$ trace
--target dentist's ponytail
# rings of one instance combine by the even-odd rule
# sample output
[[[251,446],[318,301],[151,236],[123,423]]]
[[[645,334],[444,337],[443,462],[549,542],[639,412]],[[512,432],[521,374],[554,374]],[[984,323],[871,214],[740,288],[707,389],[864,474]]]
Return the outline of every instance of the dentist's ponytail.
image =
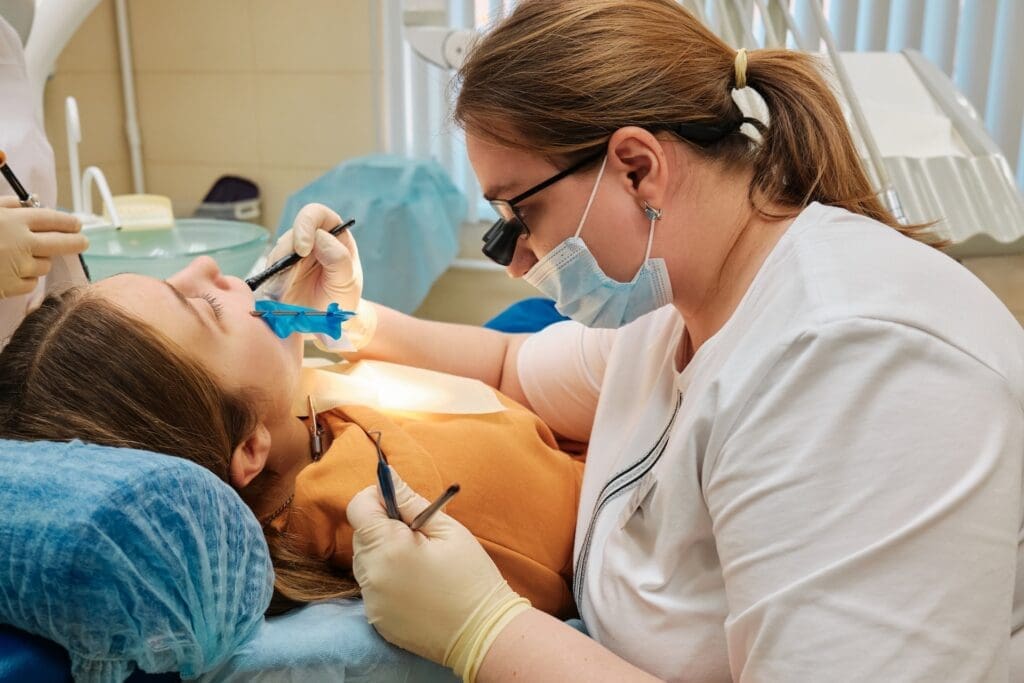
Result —
[[[920,226],[900,226],[881,202],[864,169],[837,100],[822,75],[815,56],[786,50],[755,50],[746,54],[745,84],[763,97],[770,119],[757,124],[761,142],[746,134],[751,128],[739,126],[744,116],[732,96],[737,84],[737,53],[674,0],[522,0],[513,12],[473,46],[460,73],[460,88],[453,119],[473,134],[498,143],[569,162],[605,144],[613,132],[625,126],[639,126],[658,133],[670,132],[680,124],[712,124],[733,132],[707,145],[686,141],[703,156],[725,168],[752,172],[751,204],[768,217],[763,207],[779,204],[795,212],[813,201],[836,206],[877,220],[931,245],[939,242]]]

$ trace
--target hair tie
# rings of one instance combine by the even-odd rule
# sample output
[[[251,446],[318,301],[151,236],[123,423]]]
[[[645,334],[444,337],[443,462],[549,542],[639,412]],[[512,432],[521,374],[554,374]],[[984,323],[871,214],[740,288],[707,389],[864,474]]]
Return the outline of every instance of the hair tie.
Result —
[[[747,52],[745,48],[740,48],[736,53],[734,65],[735,73],[735,89],[742,89],[746,87]]]

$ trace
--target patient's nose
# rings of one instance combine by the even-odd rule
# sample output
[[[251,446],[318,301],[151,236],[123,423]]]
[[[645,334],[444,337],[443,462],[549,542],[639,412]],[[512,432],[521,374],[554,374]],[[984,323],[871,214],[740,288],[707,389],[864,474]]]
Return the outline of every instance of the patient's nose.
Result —
[[[196,258],[187,266],[167,280],[183,291],[189,284],[208,283],[216,284],[221,278],[221,272],[216,262],[213,258],[204,255]]]

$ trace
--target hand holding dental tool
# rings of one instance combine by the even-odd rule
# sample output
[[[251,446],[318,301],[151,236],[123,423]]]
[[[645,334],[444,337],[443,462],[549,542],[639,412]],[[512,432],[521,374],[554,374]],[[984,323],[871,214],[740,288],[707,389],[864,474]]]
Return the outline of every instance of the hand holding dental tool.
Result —
[[[381,435],[379,431],[367,432],[375,444],[378,457],[377,475],[379,487],[388,517],[397,520],[402,519],[398,509],[390,466],[380,446]],[[450,486],[433,502],[413,519],[409,526],[412,531],[416,531],[429,521],[432,516],[444,507],[461,489],[457,483]]]
[[[391,522],[375,487],[368,487],[355,496],[347,508],[347,518],[353,529],[353,573],[362,590],[367,617],[382,636],[390,642],[453,669],[464,680],[473,680],[490,647],[501,632],[516,616],[530,609],[530,603],[512,590],[486,552],[469,530],[444,512],[437,513],[416,532],[404,525]],[[427,500],[413,492],[397,475],[393,474],[396,506],[403,522],[410,522],[430,506]]]
[[[355,240],[351,230],[344,230],[333,238],[329,229],[344,223],[338,214],[322,204],[309,204],[301,209],[296,217],[292,228],[281,237],[269,256],[272,262],[294,253],[303,258],[283,276],[272,279],[259,289],[277,300],[323,310],[330,303],[338,303],[342,309],[356,312],[358,316],[345,324],[345,344],[327,344],[328,338],[317,337],[317,345],[329,350],[355,350],[368,344],[376,329],[376,313],[373,305],[362,300],[363,275]]]
[[[81,226],[78,220],[69,215],[42,208],[37,199],[26,190],[8,164],[6,154],[0,149],[0,171],[16,195],[19,205],[32,210],[31,214],[23,213],[0,220],[0,268],[3,272],[0,276],[0,298],[31,292],[39,279],[51,270],[51,259],[76,254],[87,280],[90,274],[81,254],[88,246],[88,240],[80,234]]]
[[[246,284],[254,291],[271,278],[285,271],[300,262],[303,257],[296,252],[292,252],[291,254],[275,260],[271,265],[261,272],[246,280]],[[355,220],[351,219],[345,223],[340,224],[329,230],[329,235],[336,236],[346,230],[355,224]],[[270,256],[278,252],[276,245]]]

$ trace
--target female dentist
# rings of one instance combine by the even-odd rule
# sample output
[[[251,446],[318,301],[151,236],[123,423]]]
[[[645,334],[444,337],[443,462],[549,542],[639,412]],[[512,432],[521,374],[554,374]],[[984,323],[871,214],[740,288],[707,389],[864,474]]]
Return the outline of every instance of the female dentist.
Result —
[[[322,233],[339,219],[323,207],[308,206],[280,247],[313,254],[291,297],[316,305],[331,298],[365,312],[352,357],[382,358],[480,378],[532,408],[564,437],[590,441],[576,534],[574,591],[590,639],[532,608],[509,588],[475,538],[448,515],[438,514],[418,532],[386,516],[376,487],[360,493],[347,512],[356,531],[354,567],[370,621],[387,640],[451,667],[467,681],[615,681],[1008,680],[1011,654],[1024,646],[1024,576],[1020,551],[1024,446],[1024,331],[980,281],[932,246],[926,229],[899,226],[879,201],[862,168],[839,106],[811,56],[782,50],[733,51],[672,0],[525,0],[473,49],[463,69],[455,119],[466,128],[471,164],[503,219],[489,234],[487,252],[552,298],[573,319],[527,337],[419,321],[360,300],[361,277],[350,237],[335,243]],[[731,96],[746,87],[765,100],[769,119],[747,120]],[[406,523],[428,503],[398,481],[398,499]]]

